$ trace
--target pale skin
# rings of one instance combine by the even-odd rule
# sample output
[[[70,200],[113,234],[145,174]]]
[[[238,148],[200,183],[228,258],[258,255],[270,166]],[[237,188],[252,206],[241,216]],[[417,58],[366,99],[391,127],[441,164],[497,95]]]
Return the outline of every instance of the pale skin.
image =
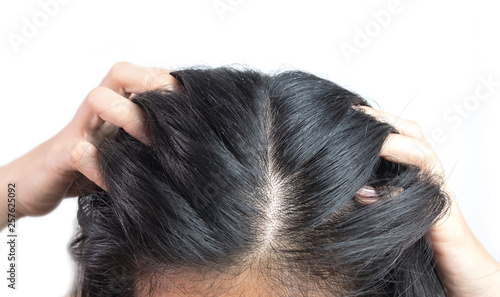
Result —
[[[71,122],[58,133],[23,156],[7,164],[0,167],[0,230],[7,226],[7,182],[16,182],[16,220],[26,216],[36,216],[45,215],[55,209],[62,199],[78,195],[78,183],[91,181],[105,190],[106,187],[98,171],[98,150],[91,144],[96,138],[110,136],[117,127],[122,127],[130,134],[145,144],[149,145],[143,124],[143,114],[140,108],[128,99],[128,95],[159,88],[175,89],[176,81],[166,69],[143,67],[121,61],[114,65],[98,87],[90,92],[81,105]],[[500,296],[500,264],[486,250],[474,235],[464,219],[457,202],[449,190],[445,183],[443,189],[449,192],[452,198],[451,212],[433,227],[430,233],[436,262],[449,296],[457,297]],[[444,177],[444,170],[435,152],[426,140],[418,124],[369,107],[356,107],[373,116],[394,125],[400,134],[390,134],[382,149],[381,156],[392,161],[416,165],[423,169]]]

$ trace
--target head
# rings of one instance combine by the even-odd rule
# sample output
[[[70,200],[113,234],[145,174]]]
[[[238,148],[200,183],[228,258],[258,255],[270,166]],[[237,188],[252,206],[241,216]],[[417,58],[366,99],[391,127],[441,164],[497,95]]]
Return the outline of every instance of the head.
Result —
[[[157,90],[138,94],[131,99],[144,110],[150,146],[144,145],[121,129],[114,137],[100,140],[96,145],[99,151],[101,169],[108,191],[89,189],[79,197],[78,223],[80,227],[71,245],[72,252],[80,267],[77,291],[83,296],[439,296],[445,292],[434,267],[428,231],[445,212],[449,203],[438,179],[413,166],[390,162],[380,157],[380,150],[389,133],[398,133],[390,126],[351,106],[368,104],[363,98],[329,81],[304,72],[292,71],[269,75],[251,69],[238,70],[230,68],[194,68],[172,72],[181,87],[177,91]],[[359,190],[367,187],[376,191],[376,197],[361,197]]]

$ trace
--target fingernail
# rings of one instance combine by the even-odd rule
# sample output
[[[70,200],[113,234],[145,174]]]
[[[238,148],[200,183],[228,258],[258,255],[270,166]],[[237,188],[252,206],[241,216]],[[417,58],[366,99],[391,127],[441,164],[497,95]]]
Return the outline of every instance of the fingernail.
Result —
[[[359,190],[358,190],[357,194],[360,196],[362,196],[364,198],[375,198],[378,196],[376,191],[373,187],[369,186],[364,186],[364,187]]]

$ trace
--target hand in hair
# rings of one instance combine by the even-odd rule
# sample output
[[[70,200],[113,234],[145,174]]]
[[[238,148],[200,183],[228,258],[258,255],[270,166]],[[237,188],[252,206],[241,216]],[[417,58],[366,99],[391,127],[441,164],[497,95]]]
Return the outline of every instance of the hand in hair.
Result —
[[[440,275],[447,289],[447,295],[456,297],[493,296],[500,296],[500,265],[487,251],[474,235],[465,220],[461,212],[457,201],[450,191],[446,183],[444,183],[445,190],[449,193],[452,200],[450,213],[435,225],[431,231],[432,246]],[[431,146],[425,139],[419,125],[414,122],[380,111],[364,106],[357,107],[358,108],[375,117],[394,126],[400,134],[390,134],[381,152],[382,157],[394,162],[416,165],[445,179],[444,171],[441,163]]]
[[[163,87],[172,88],[176,85],[176,81],[167,70],[141,67],[124,62],[115,64],[99,87],[91,91],[78,110],[72,121],[60,132],[25,155],[0,168],[0,181],[14,181],[19,183],[17,206],[18,216],[33,216],[46,214],[55,208],[63,198],[77,195],[81,185],[91,181],[106,190],[99,168],[96,149],[92,143],[99,138],[111,135],[116,131],[116,127],[121,127],[128,133],[147,145],[148,139],[142,127],[143,113],[135,104],[126,99],[134,94]],[[498,296],[500,292],[500,264],[492,258],[476,238],[466,223],[455,199],[453,197],[450,213],[433,227],[431,231],[432,245],[439,272],[449,296]],[[440,162],[435,153],[425,140],[419,127],[414,123],[368,107],[358,107],[369,114],[394,126],[400,134],[390,134],[381,152],[383,157],[394,162],[416,165],[444,178],[444,172]],[[0,216],[0,230],[6,220],[3,212]],[[449,192],[445,183],[444,188]],[[2,206],[2,211],[7,208]],[[8,191],[0,189],[4,193]]]
[[[82,183],[88,184],[90,180],[105,190],[97,165],[97,151],[92,142],[98,138],[114,133],[117,127],[123,127],[128,133],[147,144],[142,125],[143,115],[141,109],[127,98],[133,94],[158,88],[173,87],[175,81],[168,70],[142,67],[120,61],[114,65],[98,87],[91,91],[82,103],[72,121],[58,133],[23,156],[1,167],[0,174],[3,188],[8,180],[18,183],[16,206],[17,217],[44,215],[53,210],[63,198],[77,196]],[[0,217],[0,229],[8,219]],[[2,216],[6,207],[2,206]]]

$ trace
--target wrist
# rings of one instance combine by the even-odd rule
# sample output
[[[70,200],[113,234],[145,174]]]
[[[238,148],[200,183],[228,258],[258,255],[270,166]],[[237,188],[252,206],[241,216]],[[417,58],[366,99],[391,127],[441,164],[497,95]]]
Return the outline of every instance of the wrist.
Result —
[[[0,214],[2,217],[2,221],[0,224],[2,226],[6,225],[8,221],[9,214],[14,215],[16,220],[17,220],[25,216],[23,214],[20,210],[22,208],[19,202],[19,185],[20,185],[18,177],[16,160],[11,162],[0,167],[0,182],[2,183],[0,186],[0,198],[1,196]]]
[[[474,237],[476,244],[470,244],[469,248],[464,248],[461,253],[455,255],[455,259],[462,259],[455,262],[454,268],[445,275],[441,275],[444,284],[447,290],[447,296],[452,297],[495,297],[500,296],[500,263],[494,259],[480,243]]]
[[[433,229],[432,233],[434,257],[444,285],[447,290],[447,296],[456,297],[477,297],[500,296],[500,263],[495,260],[484,247],[473,233],[462,214],[454,198],[452,202],[450,215],[446,217]]]

